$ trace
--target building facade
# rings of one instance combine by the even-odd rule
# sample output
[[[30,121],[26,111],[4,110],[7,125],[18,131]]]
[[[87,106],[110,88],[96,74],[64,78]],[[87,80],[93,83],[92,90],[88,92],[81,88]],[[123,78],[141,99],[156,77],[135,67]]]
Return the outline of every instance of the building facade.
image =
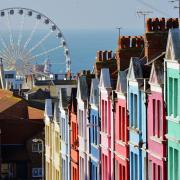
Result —
[[[77,99],[76,101],[77,89],[75,88],[72,89],[71,98],[71,102],[69,108],[69,118],[71,129],[71,143],[70,141],[71,147],[70,147],[71,149],[71,180],[79,180],[79,151],[78,149],[79,145],[78,130],[77,113]]]
[[[54,104],[51,99],[47,99],[45,105],[45,149],[45,176],[46,180],[60,180],[61,178],[61,153],[60,134],[59,115],[58,101],[57,100]],[[54,109],[53,107],[54,105]]]
[[[145,81],[148,76],[148,71],[145,67],[146,60],[141,60],[138,58],[132,58],[131,60],[127,78],[128,80],[128,100],[129,122],[129,143],[130,171],[130,179],[134,179],[133,178],[137,179],[142,180],[146,179],[147,175],[146,170],[147,166],[146,147],[146,93],[146,85]],[[146,77],[144,76],[144,72],[146,72]]]
[[[89,178],[89,128],[87,125],[89,124],[88,119],[88,103],[89,93],[88,88],[87,79],[86,75],[82,75],[78,78],[77,97],[77,110],[78,128],[79,146],[79,178],[84,180],[88,180]]]
[[[112,91],[111,81],[110,76],[109,69],[107,68],[103,68],[102,70],[101,68],[101,73],[99,86],[100,102],[100,107],[101,125],[101,129],[100,133],[101,139],[101,172],[102,180],[108,180],[112,179],[112,173],[113,169],[112,165],[113,165],[111,160],[112,155],[111,148],[111,115],[112,117],[111,108],[111,102],[110,95]]]
[[[180,65],[179,61],[180,59],[178,47],[179,47],[180,43],[179,39],[180,33],[179,29],[173,29],[169,31],[169,35],[168,40],[166,53],[165,60],[166,74],[165,83],[168,83],[165,87],[165,100],[167,104],[167,115],[166,117],[167,121],[168,131],[166,136],[168,140],[168,179],[171,180],[178,180],[180,177],[180,163],[179,165],[180,159],[180,110]]]
[[[152,65],[150,78],[149,82],[150,86],[150,93],[148,97],[148,114],[147,121],[148,143],[148,175],[149,179],[153,179],[153,177],[158,177],[159,179],[166,180],[167,178],[166,157],[166,140],[165,136],[166,132],[166,124],[165,107],[163,89],[164,91],[164,67],[163,60],[164,56],[162,56],[156,60]]]
[[[90,126],[90,147],[89,145],[90,153],[90,179],[99,180],[100,180],[100,141],[100,133],[99,114],[99,80],[97,79],[92,79],[91,84],[90,101],[89,100],[90,106]]]
[[[68,107],[70,103],[71,93],[72,88],[60,88],[59,97],[59,103],[60,119],[60,123],[61,145],[61,158],[62,166],[61,170],[62,174],[62,179],[65,180],[70,180],[70,124],[68,111]]]
[[[124,71],[120,71],[118,75],[117,87],[116,88],[117,98],[115,116],[115,163],[115,179],[120,180],[128,180],[129,178],[129,147],[128,143],[129,139],[129,134],[128,130],[129,124],[128,118],[127,103],[127,78],[126,80],[127,73]]]

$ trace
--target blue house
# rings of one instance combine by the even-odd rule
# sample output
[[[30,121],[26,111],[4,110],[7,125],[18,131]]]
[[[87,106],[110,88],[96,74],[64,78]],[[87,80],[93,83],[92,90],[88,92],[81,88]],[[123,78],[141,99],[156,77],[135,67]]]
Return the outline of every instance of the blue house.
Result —
[[[145,180],[147,176],[146,172],[147,166],[146,145],[147,141],[146,136],[146,119],[147,115],[146,110],[146,94],[147,84],[150,73],[150,68],[146,65],[146,59],[132,58],[131,60],[127,78],[128,82],[128,100],[129,122],[129,134],[130,166],[130,179],[133,180]]]
[[[90,179],[96,180],[100,180],[100,145],[99,147],[100,141],[100,132],[99,119],[99,115],[98,111],[99,107],[99,80],[97,79],[92,79],[91,83],[90,100],[89,99],[90,107],[90,115],[89,113],[90,121],[90,144],[89,148],[90,158]]]

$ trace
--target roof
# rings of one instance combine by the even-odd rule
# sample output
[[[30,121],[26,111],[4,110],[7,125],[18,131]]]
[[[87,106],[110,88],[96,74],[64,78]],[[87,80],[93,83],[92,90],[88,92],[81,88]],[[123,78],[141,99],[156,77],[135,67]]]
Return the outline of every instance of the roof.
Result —
[[[175,60],[180,60],[180,50],[179,52],[180,46],[180,30],[179,28],[177,29],[171,29],[169,30],[169,34],[167,48],[166,54],[167,52],[166,56],[168,56],[169,51],[169,47],[170,45],[172,46],[173,54]]]
[[[71,88],[60,88],[60,99],[59,97],[60,101],[59,99],[60,102],[60,106],[66,109],[67,109],[70,103],[71,97]]]
[[[77,112],[77,98],[76,100],[77,92],[77,88],[72,88],[71,95],[70,109],[71,112],[76,114]]]
[[[32,120],[41,120],[39,119],[43,120],[44,118],[44,111],[40,110],[39,109],[28,106],[28,111],[29,119]]]
[[[88,87],[87,80],[85,75],[83,75],[79,77],[78,80],[78,88],[77,97],[82,99],[84,101],[88,100]]]
[[[117,84],[116,89],[117,92],[126,93],[127,91],[127,72],[125,71],[119,71],[118,76]]]
[[[91,88],[90,99],[90,103],[93,104],[94,104],[98,105],[99,99],[99,80],[97,78],[93,78],[95,79],[92,79],[91,84]]]
[[[101,69],[100,81],[99,86],[100,88],[103,87],[107,89],[110,88],[112,88],[111,84],[110,73],[108,68],[105,68]]]
[[[52,99],[46,99],[45,104],[45,113],[48,117],[52,117],[53,115],[53,110],[52,103]]]
[[[3,96],[5,97],[1,97],[0,100],[0,112],[2,112],[10,108],[21,101],[23,100],[20,98],[19,98],[12,96]]]
[[[77,84],[76,80],[45,80],[39,81],[41,80],[36,80],[35,82],[35,86],[42,86],[57,85],[76,85]]]

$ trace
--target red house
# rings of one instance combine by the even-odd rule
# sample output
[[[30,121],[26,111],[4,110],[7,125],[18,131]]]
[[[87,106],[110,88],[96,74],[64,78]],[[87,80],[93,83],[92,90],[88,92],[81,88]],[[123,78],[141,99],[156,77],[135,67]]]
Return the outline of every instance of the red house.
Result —
[[[69,108],[69,117],[71,129],[71,179],[74,180],[79,180],[79,154],[78,147],[79,143],[78,136],[78,130],[77,113],[77,102],[76,97],[77,89],[73,88],[72,91],[71,100],[71,104]]]
[[[166,141],[165,137],[166,131],[166,124],[165,109],[163,93],[164,79],[164,66],[163,64],[164,54],[162,54],[153,62],[151,72],[149,83],[150,85],[150,94],[148,97],[148,112],[147,121],[148,127],[147,125],[148,131],[148,173],[149,179],[160,179],[165,180],[167,179],[166,160]]]
[[[127,91],[127,87],[126,72],[124,71],[120,71],[118,75],[117,87],[116,88],[117,97],[115,119],[115,177],[119,177],[116,179],[121,180],[128,180],[129,178],[129,159],[128,157],[129,153],[128,142],[129,138],[128,129],[128,122],[127,101],[127,95],[126,97]]]

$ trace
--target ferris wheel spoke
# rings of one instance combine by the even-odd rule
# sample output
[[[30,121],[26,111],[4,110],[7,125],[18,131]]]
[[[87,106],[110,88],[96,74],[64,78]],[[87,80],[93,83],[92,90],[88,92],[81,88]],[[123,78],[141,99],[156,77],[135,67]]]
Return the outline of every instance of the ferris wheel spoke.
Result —
[[[20,27],[18,38],[18,40],[17,45],[20,46],[22,39],[22,34],[24,26],[25,18],[25,12],[22,16]]]
[[[61,46],[58,46],[54,48],[48,50],[36,55],[32,56],[32,58],[28,60],[33,60],[39,57],[50,53],[57,50],[58,49],[62,48],[64,46],[59,45]]]
[[[26,49],[32,39],[33,36],[36,31],[40,21],[36,19],[36,23],[33,29],[30,34],[30,35],[24,45],[24,49]]]
[[[11,22],[9,14],[9,13],[8,11],[7,18],[7,22],[10,35],[9,39],[10,37],[10,44],[13,48],[14,41],[13,34],[11,26]]]
[[[38,43],[29,50],[29,54],[30,53],[41,45],[52,33],[52,31],[49,31]]]

